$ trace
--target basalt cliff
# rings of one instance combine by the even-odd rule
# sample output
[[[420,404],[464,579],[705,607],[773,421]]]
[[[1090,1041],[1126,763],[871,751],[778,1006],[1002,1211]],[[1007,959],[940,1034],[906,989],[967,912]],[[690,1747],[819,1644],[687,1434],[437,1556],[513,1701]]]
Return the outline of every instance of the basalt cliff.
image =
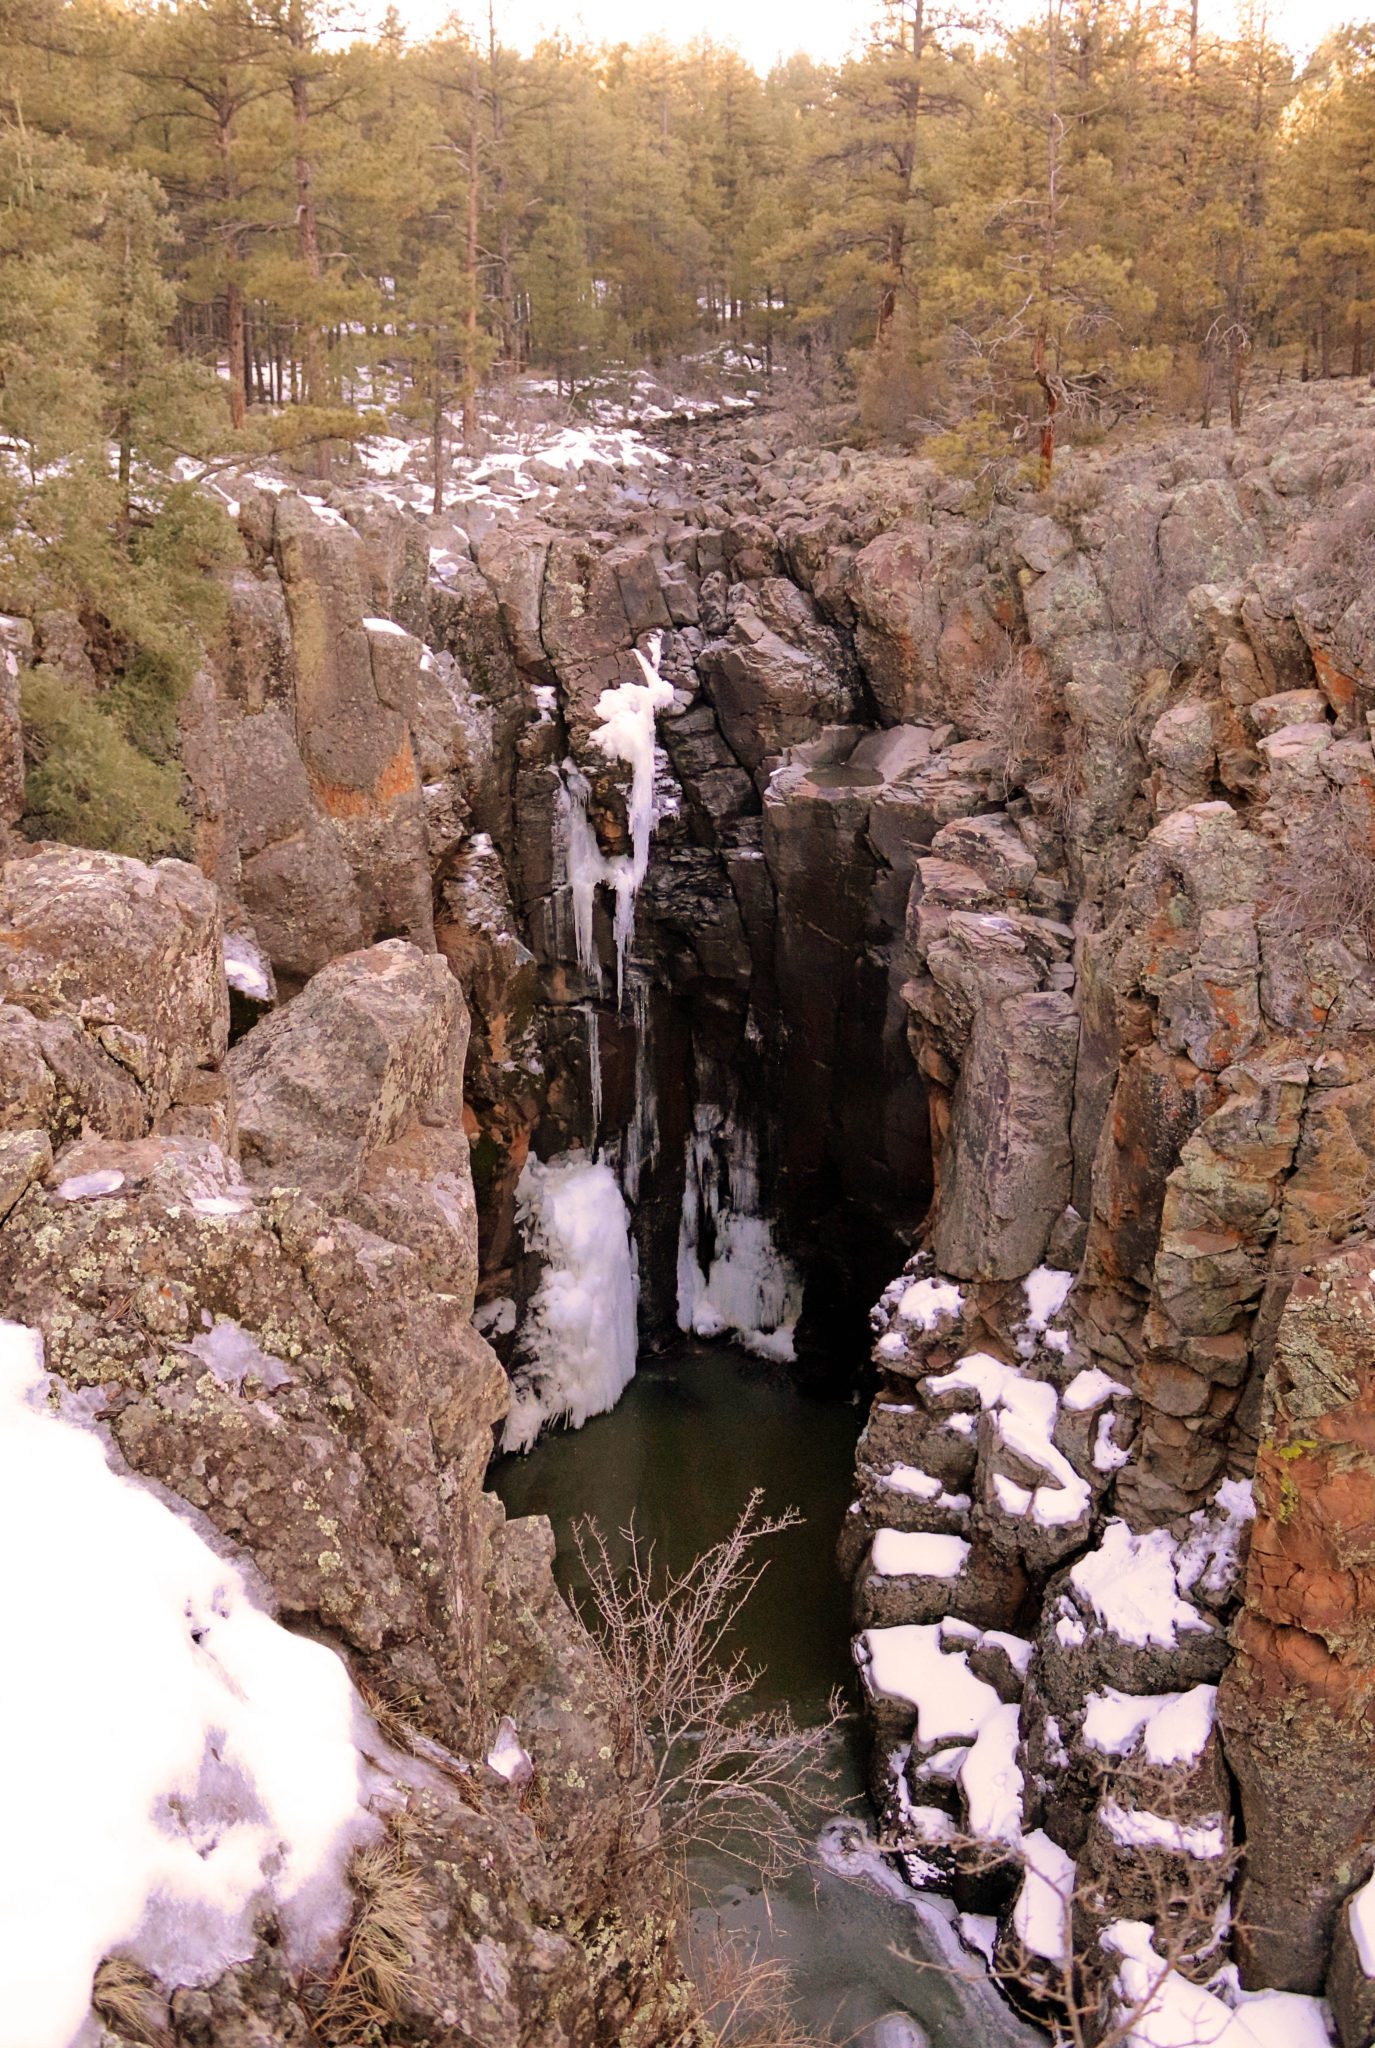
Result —
[[[224,632],[180,712],[192,857],[151,863],[24,838],[23,670],[99,663],[68,617],[0,622],[0,1302],[120,1469],[143,1477],[243,1568],[281,1621],[338,1649],[355,1684],[375,1824],[403,1842],[427,1935],[387,2041],[541,2046],[694,2039],[667,1891],[610,1738],[591,1649],[555,1592],[547,1524],[506,1521],[482,1480],[494,1448],[614,1401],[635,1357],[679,1328],[739,1337],[767,1369],[846,1379],[873,1341],[872,1402],[844,1531],[881,1844],[913,1881],[953,1896],[967,1934],[1052,2018],[1068,1942],[1104,1999],[1154,1952],[1184,1984],[1328,1997],[1343,2048],[1369,2048],[1375,2020],[1375,1436],[1375,394],[1326,384],[1267,393],[1239,435],[1177,426],[1071,455],[1052,489],[996,495],[909,457],[833,446],[788,408],[660,426],[653,472],[534,474],[427,523],[357,476],[302,487],[268,471],[234,485],[243,550]],[[312,2040],[320,2008],[265,1909],[249,1956],[196,1986],[143,1982],[161,2040],[239,2048]],[[551,1277],[581,1260],[625,1324],[578,1325]],[[90,2039],[137,2040],[101,2007]]]

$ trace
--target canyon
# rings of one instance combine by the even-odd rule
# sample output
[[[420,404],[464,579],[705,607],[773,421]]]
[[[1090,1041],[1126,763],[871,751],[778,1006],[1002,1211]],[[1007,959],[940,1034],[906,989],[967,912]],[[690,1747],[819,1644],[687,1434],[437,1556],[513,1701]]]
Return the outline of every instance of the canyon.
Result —
[[[264,467],[228,481],[242,548],[224,631],[180,709],[191,858],[151,862],[24,839],[23,672],[87,660],[74,618],[0,619],[0,1309],[41,1339],[49,1404],[192,1524],[265,1612],[341,1654],[352,1679],[363,1841],[402,1839],[426,1934],[388,2040],[553,2047],[705,2041],[679,1960],[675,1899],[608,1737],[593,1649],[560,1601],[547,1521],[506,1517],[484,1482],[492,1456],[612,1408],[643,1357],[688,1336],[742,1345],[759,1367],[869,1400],[837,1565],[849,1581],[876,1844],[910,1885],[948,1898],[972,1967],[1004,1970],[1033,2021],[1062,2022],[1068,1967],[1100,2033],[1144,1972],[1157,2006],[1231,2045],[1375,2038],[1375,1646],[1371,1643],[1375,1369],[1375,393],[1325,382],[1265,392],[1239,433],[1155,425],[1073,453],[1041,493],[842,443],[786,403],[655,424],[652,461],[554,467],[524,458],[427,521],[358,465],[310,482]],[[289,1917],[264,1908],[220,1970],[143,1971],[161,2039],[249,2048],[313,2038]],[[128,2040],[98,2007],[82,2040]]]

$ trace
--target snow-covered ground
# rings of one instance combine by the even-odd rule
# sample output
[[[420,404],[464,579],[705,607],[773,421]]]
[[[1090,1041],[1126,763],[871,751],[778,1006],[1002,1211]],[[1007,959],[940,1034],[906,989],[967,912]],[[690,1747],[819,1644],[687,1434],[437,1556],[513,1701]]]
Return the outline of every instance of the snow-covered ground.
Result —
[[[255,1602],[244,1577],[153,1491],[114,1471],[76,1396],[54,1412],[36,1333],[0,1322],[0,1631],[8,1673],[0,1695],[0,2038],[15,2048],[68,2048],[87,2021],[94,1970],[111,1953],[136,1959],[168,1986],[208,1983],[255,1951],[254,1916],[266,1905],[282,1928],[292,1966],[307,1965],[342,1928],[350,1905],[344,1870],[353,1848],[378,1828],[362,1807],[355,1696],[342,1662],[330,1649],[285,1631]]]

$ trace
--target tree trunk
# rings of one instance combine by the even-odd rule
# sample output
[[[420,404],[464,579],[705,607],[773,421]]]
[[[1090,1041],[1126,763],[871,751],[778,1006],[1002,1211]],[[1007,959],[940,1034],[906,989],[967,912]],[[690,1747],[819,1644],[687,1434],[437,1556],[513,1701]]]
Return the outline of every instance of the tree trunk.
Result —
[[[432,513],[438,516],[444,509],[444,414],[442,385],[437,375],[431,409],[431,453],[433,489],[432,494]]]
[[[226,312],[228,336],[228,391],[232,426],[236,431],[244,427],[246,412],[246,342],[244,306],[242,288],[236,280],[231,280],[226,289]]]
[[[479,138],[480,88],[477,58],[475,52],[472,61],[468,155],[467,235],[465,265],[469,294],[465,320],[466,356],[463,372],[462,420],[465,445],[471,451],[476,445],[478,423],[477,414],[478,282],[479,278]]]
[[[1353,378],[1358,378],[1363,374],[1364,364],[1364,340],[1362,315],[1358,312],[1354,315],[1352,345],[1352,364],[1351,373]]]

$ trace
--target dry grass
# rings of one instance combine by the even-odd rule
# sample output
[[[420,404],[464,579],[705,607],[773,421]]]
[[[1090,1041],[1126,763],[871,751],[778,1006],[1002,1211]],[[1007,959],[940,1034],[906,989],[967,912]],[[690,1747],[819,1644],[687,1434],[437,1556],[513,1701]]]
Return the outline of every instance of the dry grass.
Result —
[[[127,1958],[111,1957],[102,1962],[95,1974],[92,1991],[92,2007],[105,2026],[122,2041],[135,2044],[137,2048],[162,2048],[167,2041],[165,2005],[145,1971]]]
[[[409,1990],[428,1943],[427,1898],[423,1881],[409,1859],[403,1828],[395,1823],[384,1840],[357,1852],[350,1870],[350,1883],[360,1902],[340,1961],[326,1988],[314,2021],[317,2038],[335,2048],[374,2048],[406,2010]]]
[[[1048,676],[1043,662],[1033,650],[1014,646],[1009,640],[1000,658],[990,664],[968,688],[954,709],[959,723],[971,736],[997,744],[1001,751],[1000,776],[1008,793],[1058,768],[1064,758],[1067,727],[1063,699]]]
[[[1275,933],[1300,940],[1332,939],[1357,943],[1375,954],[1375,849],[1370,820],[1351,817],[1339,791],[1335,789],[1290,826],[1287,845],[1277,865],[1265,925]]]

